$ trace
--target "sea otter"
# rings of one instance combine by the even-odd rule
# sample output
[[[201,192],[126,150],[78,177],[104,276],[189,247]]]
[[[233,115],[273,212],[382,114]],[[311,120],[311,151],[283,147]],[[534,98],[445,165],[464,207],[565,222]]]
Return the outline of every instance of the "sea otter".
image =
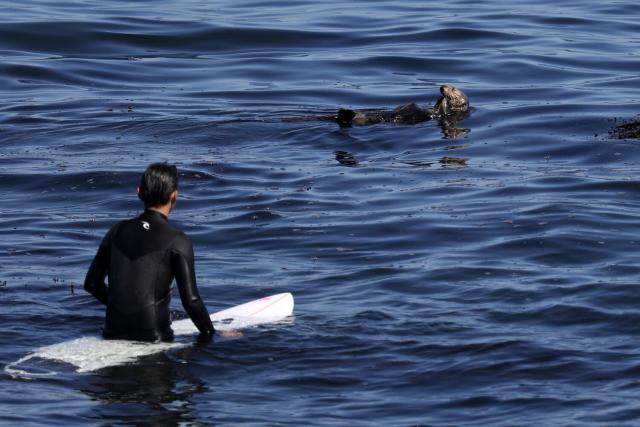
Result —
[[[440,88],[441,96],[432,108],[423,108],[414,103],[405,104],[392,110],[363,110],[359,111],[342,108],[335,114],[319,116],[306,116],[283,119],[287,122],[297,122],[318,120],[323,121],[334,121],[342,127],[349,127],[355,125],[367,125],[379,123],[413,124],[434,119],[438,120],[446,139],[466,134],[471,130],[464,128],[456,128],[457,123],[469,116],[469,101],[467,96],[459,89],[451,85],[442,85]]]
[[[625,121],[621,124],[616,126],[608,132],[619,139],[640,139],[640,120],[631,120],[629,121]]]
[[[433,108],[423,108],[414,103],[411,103],[400,106],[393,110],[366,110],[358,111],[341,108],[336,115],[336,121],[341,127],[346,127],[354,125],[366,125],[380,123],[394,123],[413,124],[437,118],[445,120],[451,116],[459,116],[456,122],[467,116],[469,109],[469,104],[468,97],[459,89],[451,85],[442,85],[440,88],[441,96],[437,101]]]

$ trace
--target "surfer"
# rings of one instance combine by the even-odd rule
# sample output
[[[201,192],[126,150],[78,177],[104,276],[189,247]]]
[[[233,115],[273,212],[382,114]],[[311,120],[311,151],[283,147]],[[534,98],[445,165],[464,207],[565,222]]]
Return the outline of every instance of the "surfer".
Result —
[[[153,163],[143,173],[137,192],[145,207],[144,212],[137,217],[113,225],[102,241],[86,276],[84,288],[107,307],[103,336],[108,339],[122,339],[148,341],[173,341],[169,308],[170,304],[172,283],[175,278],[183,306],[200,333],[201,340],[210,341],[215,331],[207,310],[197,290],[192,242],[184,233],[169,224],[168,218],[176,203],[178,192],[178,173],[175,166],[164,163]],[[103,281],[108,275],[108,285]]]

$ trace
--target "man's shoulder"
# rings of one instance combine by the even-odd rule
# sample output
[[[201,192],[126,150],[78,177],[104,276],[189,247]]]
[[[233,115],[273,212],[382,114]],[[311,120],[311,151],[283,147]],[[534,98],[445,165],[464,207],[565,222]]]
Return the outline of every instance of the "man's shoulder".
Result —
[[[193,253],[193,245],[191,239],[181,230],[175,227],[171,226],[172,230],[175,234],[175,238],[173,240],[172,247],[176,250],[186,255]]]
[[[183,230],[174,224],[174,223],[168,221],[164,223],[164,225],[172,234],[174,234],[176,239],[179,240],[186,240],[190,242],[190,239]]]
[[[191,249],[192,243],[189,237],[179,228],[173,224],[165,220],[157,221],[157,220],[149,225],[148,230],[152,230],[156,232],[160,239],[175,248],[184,252]],[[141,222],[142,217],[139,217],[129,220],[133,222]],[[143,223],[143,228],[146,226]]]
[[[124,221],[123,222],[122,220],[117,222],[112,225],[111,226],[105,235],[101,243],[101,246],[106,246],[111,244],[115,238],[116,234],[121,225]]]
[[[192,242],[189,236],[183,231],[177,228],[173,228],[176,235],[176,242],[192,244]]]

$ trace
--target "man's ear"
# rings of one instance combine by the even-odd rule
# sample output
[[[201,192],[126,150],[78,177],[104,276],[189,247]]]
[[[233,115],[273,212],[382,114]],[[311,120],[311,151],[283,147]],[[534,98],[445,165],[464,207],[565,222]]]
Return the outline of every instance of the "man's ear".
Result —
[[[136,187],[136,192],[139,199],[142,200],[141,192],[140,187]]]
[[[176,189],[171,195],[170,201],[171,201],[172,206],[176,204],[178,195],[178,191]]]

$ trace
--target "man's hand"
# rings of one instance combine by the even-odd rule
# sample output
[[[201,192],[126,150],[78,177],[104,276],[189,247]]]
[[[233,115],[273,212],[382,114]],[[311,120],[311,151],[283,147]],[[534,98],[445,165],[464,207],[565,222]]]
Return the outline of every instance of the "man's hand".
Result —
[[[197,339],[198,343],[203,344],[205,344],[211,342],[213,338],[214,334],[212,333],[200,333]]]
[[[230,338],[238,338],[243,336],[242,332],[235,330],[223,330],[225,331],[220,331],[220,335],[223,337]]]

